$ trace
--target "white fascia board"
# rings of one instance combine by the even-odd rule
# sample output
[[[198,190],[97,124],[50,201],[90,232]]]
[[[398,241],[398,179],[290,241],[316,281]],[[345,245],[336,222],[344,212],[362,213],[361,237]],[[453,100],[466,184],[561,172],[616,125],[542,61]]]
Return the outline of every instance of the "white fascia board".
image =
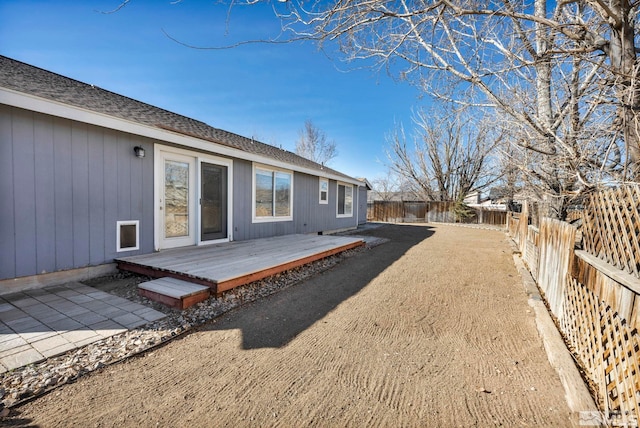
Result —
[[[324,177],[357,185],[362,183],[355,179],[351,180],[344,177],[308,168],[298,166],[267,157],[251,153],[238,149],[178,133],[96,112],[5,88],[0,88],[0,103],[14,107],[89,124],[171,143],[220,155],[232,157],[265,164],[311,175]]]

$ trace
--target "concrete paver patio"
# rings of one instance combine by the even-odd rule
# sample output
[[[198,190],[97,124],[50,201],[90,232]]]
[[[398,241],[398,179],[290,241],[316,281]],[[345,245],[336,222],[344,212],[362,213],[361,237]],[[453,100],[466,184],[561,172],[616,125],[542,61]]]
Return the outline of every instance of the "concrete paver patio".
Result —
[[[162,318],[164,314],[153,309],[77,282],[71,282],[66,284],[19,292],[0,296],[0,373],[44,360],[63,353]]]

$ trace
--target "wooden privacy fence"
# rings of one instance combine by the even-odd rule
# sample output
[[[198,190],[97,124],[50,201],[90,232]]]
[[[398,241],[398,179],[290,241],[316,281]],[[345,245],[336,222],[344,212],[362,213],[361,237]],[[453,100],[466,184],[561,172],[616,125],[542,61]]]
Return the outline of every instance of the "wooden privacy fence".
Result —
[[[640,196],[637,185],[601,192],[591,196],[584,210],[582,233],[583,250],[576,249],[577,228],[568,223],[546,218],[541,219],[539,228],[529,225],[527,206],[518,217],[510,215],[507,221],[508,232],[518,244],[525,262],[531,271],[560,329],[591,385],[606,419],[611,425],[633,427],[640,423],[640,339],[638,332],[640,325],[640,277],[638,273],[640,250],[638,244],[640,233]]]
[[[367,212],[367,221],[397,221],[394,219],[399,219],[404,218],[404,206],[402,202],[390,201],[375,201],[372,203],[368,203]]]
[[[437,222],[454,223],[487,224],[505,226],[507,219],[507,212],[502,210],[488,209],[473,207],[469,217],[461,220],[455,213],[456,202],[443,202],[431,201],[427,202],[391,201],[375,201],[368,204],[367,219],[369,221],[408,222]]]

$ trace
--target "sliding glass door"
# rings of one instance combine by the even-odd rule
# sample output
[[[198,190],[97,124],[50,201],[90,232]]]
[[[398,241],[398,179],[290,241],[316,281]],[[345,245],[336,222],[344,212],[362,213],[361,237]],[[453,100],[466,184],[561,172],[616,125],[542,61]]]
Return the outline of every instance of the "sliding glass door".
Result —
[[[201,223],[200,234],[200,241],[207,241],[227,238],[227,214],[228,210],[227,201],[227,166],[201,162],[200,165],[200,219]]]
[[[229,211],[230,205],[230,176],[232,168],[231,160],[209,156],[202,156],[197,153],[168,147],[158,147],[156,154],[156,193],[157,197],[156,208],[156,249],[162,249],[197,245],[231,239]]]

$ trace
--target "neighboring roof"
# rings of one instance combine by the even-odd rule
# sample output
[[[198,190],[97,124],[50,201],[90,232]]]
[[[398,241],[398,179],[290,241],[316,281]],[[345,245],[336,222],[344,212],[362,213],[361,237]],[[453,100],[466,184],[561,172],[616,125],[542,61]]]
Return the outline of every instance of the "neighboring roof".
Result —
[[[367,191],[371,191],[373,188],[372,184],[365,178],[363,177],[356,177],[356,179],[364,184],[364,187],[366,187]]]
[[[208,141],[303,168],[317,171],[319,175],[332,175],[353,181],[354,178],[285,150],[210,126],[203,122],[180,115],[82,82],[0,55],[0,87],[42,98],[128,121]]]

